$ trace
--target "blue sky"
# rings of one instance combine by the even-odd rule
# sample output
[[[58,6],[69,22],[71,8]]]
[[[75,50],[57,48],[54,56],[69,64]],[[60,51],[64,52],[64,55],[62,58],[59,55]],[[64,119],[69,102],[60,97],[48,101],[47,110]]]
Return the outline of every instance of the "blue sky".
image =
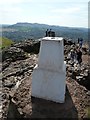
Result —
[[[66,26],[73,27],[88,27],[88,0],[66,0],[68,1],[64,0],[0,0],[0,24],[14,24],[18,22],[23,22],[36,23],[40,23],[52,25]]]

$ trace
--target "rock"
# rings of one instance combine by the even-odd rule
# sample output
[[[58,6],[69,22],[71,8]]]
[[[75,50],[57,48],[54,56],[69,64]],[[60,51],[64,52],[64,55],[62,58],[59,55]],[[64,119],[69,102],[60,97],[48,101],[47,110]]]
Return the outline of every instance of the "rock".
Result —
[[[11,88],[15,86],[15,83],[7,83],[2,85],[5,87]]]
[[[10,76],[12,77],[6,77],[6,79],[4,79],[2,83],[4,87],[6,87],[11,88],[15,86],[16,82],[14,76]]]
[[[18,108],[18,110],[21,116],[22,114],[23,116],[23,113],[21,108]]]
[[[2,99],[6,99],[7,98],[7,94],[5,93],[2,94]]]
[[[10,61],[12,60],[3,62],[2,67],[2,71],[10,65]]]
[[[68,72],[67,75],[68,77],[72,77],[72,73],[70,72]]]
[[[88,73],[84,73],[84,77],[87,77],[88,75]]]
[[[67,68],[68,72],[72,72],[71,73],[73,72],[73,68],[72,67],[68,67],[68,70]]]
[[[90,92],[89,90],[86,94],[89,96],[90,96]]]
[[[76,76],[77,81],[78,80],[82,80],[83,78],[83,76]]]
[[[0,119],[2,119],[2,113],[0,113]]]
[[[23,113],[26,113],[29,115],[31,114],[32,110],[31,104],[27,104],[23,109]],[[26,111],[27,111],[28,112],[26,112]]]
[[[70,39],[66,40],[68,39],[64,39],[64,45],[74,45],[75,43]]]
[[[21,60],[22,59],[26,59],[26,57],[25,53],[22,49],[15,47],[10,47],[10,48],[3,50],[2,53],[3,57],[2,55],[2,61],[3,61],[7,60],[11,62],[12,61]]]
[[[39,53],[40,43],[40,41],[38,41],[26,40],[27,41],[23,41],[23,42],[18,44],[14,44],[14,46],[23,50],[24,52],[38,54]]]
[[[0,89],[0,93],[2,93],[3,92],[2,98],[3,111],[1,111],[3,114],[3,118],[7,117],[6,116],[6,112],[8,108],[9,100],[9,95],[15,100],[15,104],[16,104],[18,108],[17,109],[22,116],[24,114],[22,113],[29,114],[30,117],[30,115],[32,110],[31,105],[31,83],[31,75],[33,71],[34,66],[37,64],[38,60],[38,55],[39,50],[40,42],[32,41],[24,41],[20,43],[18,43],[16,44],[6,50],[4,50],[3,58],[2,71],[3,76],[2,81],[3,85],[2,88],[3,90]],[[79,65],[77,63],[71,62],[71,60],[66,57],[69,55],[67,55],[71,49],[71,47],[75,47],[75,45],[73,43],[69,42],[66,41],[64,48],[65,58],[65,60],[67,60],[66,68],[67,72],[67,76],[69,76],[69,80],[70,79],[67,85],[69,85],[68,89],[70,93],[70,97],[72,97],[72,100],[70,104],[73,102],[73,106],[74,104],[77,108],[79,115],[82,109],[83,112],[84,105],[88,105],[87,104],[87,95],[89,98],[90,94],[85,86],[89,85],[87,81],[90,81],[90,78],[86,79],[88,74],[88,65],[87,63],[83,64],[83,62],[79,68]],[[37,111],[37,116],[41,112],[38,106]],[[62,111],[62,113],[69,113],[69,111]],[[53,102],[51,105],[53,109]],[[66,100],[65,105],[67,102],[67,97]],[[84,97],[84,101],[82,103],[82,101]],[[71,110],[73,112],[74,112],[72,108]],[[70,45],[67,44],[72,44],[72,46]],[[84,85],[85,87],[85,88],[83,87]],[[58,110],[60,108],[59,106]],[[54,111],[54,110],[55,109],[51,110]],[[57,113],[56,110],[55,113]],[[29,53],[24,53],[27,52]],[[38,54],[34,54],[35,53],[36,53]],[[71,79],[73,78],[74,80]],[[12,102],[14,103],[13,100]],[[71,113],[70,115],[72,116]],[[85,77],[84,75],[85,73]],[[82,85],[82,89],[81,87]],[[85,101],[86,103],[84,103]],[[41,107],[43,108],[43,106]],[[43,109],[41,110],[43,111]],[[66,78],[67,80],[67,77]],[[41,103],[42,105],[42,102]],[[39,107],[39,104],[38,105]],[[49,113],[49,110],[48,111]],[[12,114],[12,111],[11,112]],[[60,114],[60,111],[59,112]],[[84,113],[83,114],[84,116]]]
[[[14,87],[15,90],[18,88],[21,83],[21,81],[17,81],[15,86]]]

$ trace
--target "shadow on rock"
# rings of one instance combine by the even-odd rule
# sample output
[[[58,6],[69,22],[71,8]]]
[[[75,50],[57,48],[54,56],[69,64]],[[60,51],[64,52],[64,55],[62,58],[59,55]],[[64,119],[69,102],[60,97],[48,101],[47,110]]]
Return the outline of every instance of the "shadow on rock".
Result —
[[[10,99],[8,110],[7,116],[7,120],[18,120],[24,117],[21,115],[20,114],[17,108],[17,107],[13,101],[11,96],[9,96],[9,101]]]
[[[77,81],[80,85],[84,86],[87,90],[90,90],[90,74],[89,72],[88,76],[86,76],[84,80],[81,80]]]
[[[50,101],[38,98],[32,97],[32,116],[31,114],[30,118],[78,118],[78,114],[77,109],[76,109],[71,97],[70,93],[69,92],[67,87],[65,99],[65,103],[57,103]]]

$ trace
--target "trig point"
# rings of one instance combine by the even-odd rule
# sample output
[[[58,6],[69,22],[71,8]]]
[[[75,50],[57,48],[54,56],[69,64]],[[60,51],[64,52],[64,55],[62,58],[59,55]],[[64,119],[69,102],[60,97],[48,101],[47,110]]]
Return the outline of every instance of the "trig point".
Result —
[[[64,51],[63,38],[61,37],[45,37],[41,39],[41,43],[39,55],[38,62],[38,64],[34,69],[32,76],[32,96],[45,99],[48,100],[50,100],[56,102],[63,103],[65,99],[65,94],[66,82],[65,84],[66,80],[66,63],[64,61]]]

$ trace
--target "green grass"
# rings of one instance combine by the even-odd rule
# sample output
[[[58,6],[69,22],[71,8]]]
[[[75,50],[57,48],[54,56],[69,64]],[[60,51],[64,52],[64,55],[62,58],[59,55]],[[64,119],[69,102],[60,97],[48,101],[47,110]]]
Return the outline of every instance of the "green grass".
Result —
[[[9,39],[4,37],[0,37],[0,48],[4,48],[8,47],[15,42],[13,42],[13,41]]]

